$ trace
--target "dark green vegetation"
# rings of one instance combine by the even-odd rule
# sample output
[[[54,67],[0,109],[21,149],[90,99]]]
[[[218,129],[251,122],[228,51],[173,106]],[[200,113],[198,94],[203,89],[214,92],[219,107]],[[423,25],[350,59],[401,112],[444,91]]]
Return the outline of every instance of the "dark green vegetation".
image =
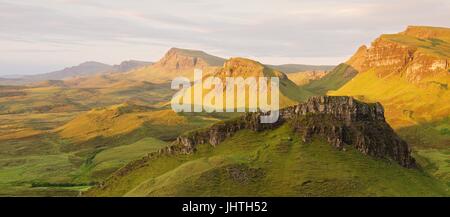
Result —
[[[212,195],[229,196],[246,196],[250,195],[261,196],[336,196],[340,195],[367,196],[416,196],[420,195],[439,196],[448,195],[447,186],[420,170],[414,169],[406,169],[394,163],[365,156],[351,148],[341,152],[318,137],[309,143],[302,142],[293,132],[288,123],[277,129],[258,133],[244,129],[215,147],[206,144],[198,146],[198,150],[194,154],[170,156],[166,155],[157,156],[149,160],[137,162],[135,168],[117,173],[105,182],[103,187],[94,188],[88,191],[86,195],[105,196],[208,196]]]
[[[220,119],[227,118],[227,115],[205,114],[179,114],[178,119],[186,120],[179,124],[164,122],[164,113],[168,108],[165,104],[171,97],[173,93],[168,84],[154,84],[146,82],[138,82],[128,85],[109,87],[83,88],[56,86],[53,81],[51,86],[0,86],[0,195],[8,196],[15,195],[38,195],[42,196],[69,195],[77,195],[108,176],[113,172],[130,161],[140,158],[165,146],[178,135],[183,132],[208,125]],[[123,119],[123,123],[140,124],[131,130],[117,133],[112,136],[101,136],[100,132],[106,129],[87,123],[80,124],[79,129],[89,129],[98,130],[99,135],[85,140],[77,139],[63,136],[58,129],[94,108],[101,113],[103,107],[107,107],[124,102],[130,106],[119,106],[120,111],[109,116],[105,116],[108,120]],[[153,114],[149,119],[139,119],[141,114],[136,111]],[[118,125],[106,127],[111,130]]]
[[[449,187],[450,185],[450,118],[444,118],[442,120],[430,123],[425,123],[418,125],[399,129],[398,132],[408,143],[412,145],[415,152],[415,157],[427,172],[431,174],[446,183]]]

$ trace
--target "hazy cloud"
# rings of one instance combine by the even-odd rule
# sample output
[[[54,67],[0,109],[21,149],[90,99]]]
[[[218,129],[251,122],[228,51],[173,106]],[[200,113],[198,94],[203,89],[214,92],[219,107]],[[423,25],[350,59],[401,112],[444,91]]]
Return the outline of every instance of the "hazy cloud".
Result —
[[[400,32],[408,25],[450,26],[450,2],[446,0],[426,0],[368,1],[344,0],[339,1],[255,0],[224,0],[218,1],[202,0],[128,1],[100,0],[96,1],[74,0],[26,0],[22,1],[0,0],[0,74],[35,73],[50,71],[89,60],[101,61],[107,63],[116,63],[126,59],[157,60],[171,47],[181,47],[199,49],[224,57],[237,56],[246,56],[270,63],[300,62],[314,64],[336,64],[344,60],[362,44],[367,44],[382,33]]]

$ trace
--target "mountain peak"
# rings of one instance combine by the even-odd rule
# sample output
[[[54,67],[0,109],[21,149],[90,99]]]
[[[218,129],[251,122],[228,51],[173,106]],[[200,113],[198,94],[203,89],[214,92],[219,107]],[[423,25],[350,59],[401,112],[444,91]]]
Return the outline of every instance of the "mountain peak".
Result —
[[[118,65],[114,65],[112,71],[119,72],[124,72],[141,67],[147,66],[152,64],[153,63],[149,62],[134,60],[125,60],[127,61],[123,61]]]
[[[173,47],[167,51],[163,58],[156,65],[162,66],[169,69],[185,69],[200,68],[204,68],[208,66],[220,66],[224,64],[225,59],[215,56],[209,54],[203,51],[197,50],[185,49]]]
[[[255,68],[253,69],[260,68],[260,69],[264,68],[264,65],[257,61],[246,58],[240,57],[235,57],[231,58],[224,63],[224,68],[228,68],[232,67],[234,68],[238,67],[242,67]]]
[[[221,71],[219,72],[221,76],[230,76],[235,77],[233,76],[252,77],[250,76],[257,77],[265,76],[268,77],[274,77],[272,76],[283,78],[288,78],[285,74],[281,72],[268,67],[257,61],[241,57],[235,57],[231,58],[225,62]]]
[[[78,65],[109,65],[107,64],[96,61],[86,61],[84,62],[83,62],[80,64]]]

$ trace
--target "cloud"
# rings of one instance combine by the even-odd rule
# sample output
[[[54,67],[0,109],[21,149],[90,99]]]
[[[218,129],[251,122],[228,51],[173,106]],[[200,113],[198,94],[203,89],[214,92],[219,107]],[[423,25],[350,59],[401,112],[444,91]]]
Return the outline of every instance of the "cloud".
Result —
[[[117,63],[124,59],[158,60],[169,47],[183,47],[206,50],[220,56],[247,56],[273,63],[282,63],[282,61],[309,61],[304,63],[336,64],[344,60],[362,44],[367,44],[380,34],[401,31],[408,25],[421,25],[450,26],[450,2],[442,0],[422,1],[418,0],[376,1],[336,0],[308,1],[286,0],[241,0],[219,1],[201,0],[131,1],[101,0],[94,1],[80,0],[28,0],[22,1],[0,0],[0,47],[3,47],[0,62],[7,63],[23,63],[6,68],[0,65],[0,74],[20,73],[22,64],[29,71],[33,64],[46,65],[74,65],[87,60],[95,60],[110,63]]]

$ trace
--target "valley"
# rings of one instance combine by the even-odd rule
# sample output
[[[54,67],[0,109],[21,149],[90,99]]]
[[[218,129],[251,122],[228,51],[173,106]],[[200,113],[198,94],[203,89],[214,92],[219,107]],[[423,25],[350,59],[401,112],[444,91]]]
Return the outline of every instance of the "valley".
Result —
[[[295,64],[269,65],[244,57],[221,58],[198,50],[172,48],[157,62],[127,61],[115,66],[94,62],[89,62],[40,76],[22,78],[12,82],[10,78],[0,79],[0,196],[450,196],[450,112],[450,32],[450,28],[411,26],[401,33],[380,35],[370,46],[361,46],[349,60],[336,66]],[[169,107],[175,90],[170,89],[170,82],[174,77],[182,76],[192,79],[194,69],[203,69],[205,79],[210,76],[256,77],[275,76],[280,79],[280,107],[297,115],[296,106],[307,104],[303,115],[285,121],[275,127],[254,126],[254,119],[241,119],[249,114],[237,113],[176,113]],[[357,120],[356,125],[348,125],[349,120],[320,115],[319,106],[325,106],[327,111],[351,117],[350,122]],[[328,105],[334,99],[344,99],[344,103]],[[227,124],[237,120],[238,125],[228,128]],[[362,105],[350,111],[345,110],[356,105]]]

